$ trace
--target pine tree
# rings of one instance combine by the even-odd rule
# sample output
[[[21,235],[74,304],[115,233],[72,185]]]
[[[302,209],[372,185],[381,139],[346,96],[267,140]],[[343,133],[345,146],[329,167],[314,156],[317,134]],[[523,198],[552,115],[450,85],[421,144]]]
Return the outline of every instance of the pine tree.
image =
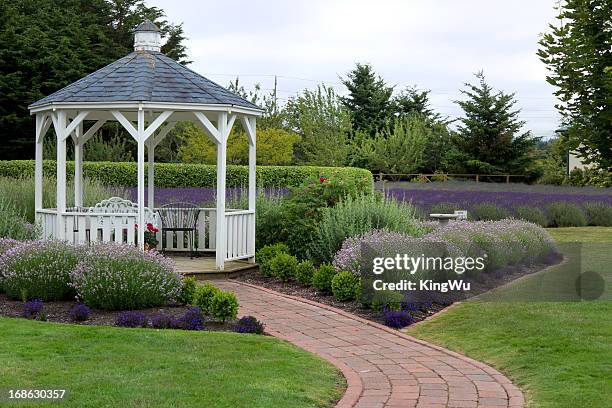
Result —
[[[409,114],[416,113],[422,115],[431,120],[440,120],[440,115],[436,113],[431,109],[429,99],[429,91],[427,90],[420,91],[415,87],[408,87],[395,97],[393,99],[395,115],[402,117]]]
[[[391,99],[393,91],[393,87],[387,85],[382,78],[375,73],[371,65],[357,63],[355,68],[347,74],[347,78],[341,79],[343,84],[347,87],[350,95],[342,98],[342,102],[348,109],[351,114],[353,131],[365,132],[372,137],[387,125],[392,114],[393,106]]]
[[[612,169],[612,76],[609,71],[612,66],[612,0],[566,0],[557,18],[561,21],[559,26],[550,25],[550,32],[544,35],[540,41],[540,48],[538,55],[551,71],[551,75],[547,77],[548,82],[557,87],[556,95],[562,101],[557,107],[569,128],[569,138],[570,146],[581,154],[585,162],[598,164],[602,169]]]
[[[460,119],[461,124],[458,128],[458,132],[455,142],[461,154],[464,170],[475,173],[504,173],[521,174],[525,172],[530,162],[530,154],[537,140],[531,136],[530,132],[519,133],[525,122],[518,119],[520,110],[513,110],[515,103],[514,94],[507,94],[503,92],[494,92],[493,88],[487,83],[483,73],[479,72],[475,75],[479,82],[477,86],[466,82],[467,89],[460,92],[468,98],[462,101],[454,101],[463,109],[465,117]]]

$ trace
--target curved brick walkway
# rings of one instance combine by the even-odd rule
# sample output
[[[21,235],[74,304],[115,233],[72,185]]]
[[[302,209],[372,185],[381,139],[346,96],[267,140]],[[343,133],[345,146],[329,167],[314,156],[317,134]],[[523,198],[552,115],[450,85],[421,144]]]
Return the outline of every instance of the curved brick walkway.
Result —
[[[518,407],[522,407],[524,403],[522,392],[503,375],[486,365],[461,355],[427,343],[345,312],[314,302],[282,294],[255,286],[233,281],[217,281],[216,285],[235,292],[240,300],[240,315],[254,315],[265,322],[267,332],[317,354],[341,369],[347,380],[348,388],[338,407]]]

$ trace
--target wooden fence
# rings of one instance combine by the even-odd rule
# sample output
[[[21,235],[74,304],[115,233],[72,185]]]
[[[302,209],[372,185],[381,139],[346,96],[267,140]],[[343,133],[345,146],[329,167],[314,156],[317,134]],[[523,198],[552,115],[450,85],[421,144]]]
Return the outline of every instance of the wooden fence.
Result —
[[[397,173],[377,173],[375,176],[376,181],[382,181],[386,180],[397,181],[406,181],[429,182],[435,181],[444,182],[451,180],[475,180],[476,182],[487,181],[501,181],[507,183],[521,181],[525,179],[526,175],[504,174],[464,174],[442,173],[432,173],[434,174],[418,173],[405,174]]]

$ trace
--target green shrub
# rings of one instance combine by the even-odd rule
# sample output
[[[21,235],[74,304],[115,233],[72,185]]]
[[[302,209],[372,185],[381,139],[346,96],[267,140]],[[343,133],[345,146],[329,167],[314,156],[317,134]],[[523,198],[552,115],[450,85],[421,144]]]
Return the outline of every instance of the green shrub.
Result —
[[[587,202],[582,204],[587,216],[589,225],[598,226],[612,226],[612,207],[608,204],[601,202]]]
[[[0,258],[0,264],[1,282],[5,292],[12,298],[25,300],[29,299],[56,300],[68,299],[74,296],[74,290],[70,285],[70,275],[77,265],[78,259],[77,248],[64,243],[55,241],[29,241],[15,247]]]
[[[256,253],[256,261],[263,276],[272,276],[271,267],[271,262],[277,255],[282,254],[289,254],[289,248],[286,244],[282,243],[275,243],[277,244],[267,245],[259,249]]]
[[[516,218],[536,224],[545,227],[549,224],[548,223],[545,213],[541,209],[537,207],[527,206],[518,206],[515,210],[515,214]]]
[[[369,195],[361,195],[355,198],[348,196],[333,207],[325,208],[323,212],[317,231],[317,235],[314,243],[316,250],[311,254],[317,262],[331,262],[335,254],[341,247],[343,242],[347,237],[356,236],[374,230],[386,230],[400,232],[416,236],[424,235],[424,230],[416,220],[415,210],[413,206],[403,202],[399,202],[392,198],[386,198],[381,195],[371,194]]]
[[[471,210],[471,217],[476,220],[487,221],[495,221],[503,219],[509,218],[510,216],[509,212],[504,208],[497,205],[493,203],[482,203],[474,206]]]
[[[278,233],[283,229],[282,210],[283,194],[279,191],[271,194],[267,194],[262,191],[258,193],[256,201],[256,246],[259,248],[278,242]]]
[[[371,299],[365,302],[365,306],[370,308],[376,311],[380,311],[384,309],[395,310],[400,310],[403,297],[402,293],[397,291],[384,290],[380,291],[374,291]]]
[[[220,292],[220,289],[208,282],[205,283],[197,287],[194,295],[193,304],[199,308],[204,314],[210,314],[212,298],[218,293]]]
[[[283,227],[280,232],[280,240],[287,243],[292,253],[301,259],[308,259],[315,255],[318,249],[316,243],[318,228],[324,209],[335,206],[338,202],[349,197],[354,197],[361,193],[355,181],[336,178],[318,178],[306,182],[298,188],[294,188],[289,196],[283,201],[282,212]],[[371,190],[365,194],[372,194]]]
[[[257,166],[257,184],[259,188],[282,187],[296,187],[301,185],[305,180],[322,177],[333,178],[353,183],[359,191],[366,192],[373,191],[373,177],[370,171],[363,169],[346,167],[286,166]],[[155,183],[157,187],[214,187],[216,183],[216,165],[171,163],[155,163]],[[98,181],[104,185],[119,187],[135,187],[137,179],[137,164],[133,162],[84,162],[83,167],[84,176]],[[34,175],[34,160],[14,160],[12,161],[0,161],[0,176],[15,178]],[[227,176],[226,187],[240,187],[248,184],[248,166],[228,165],[226,171]],[[45,160],[43,164],[45,176],[55,177],[56,171],[55,161]],[[70,180],[74,173],[74,162],[67,162],[67,175]]]
[[[331,285],[332,287],[332,292],[335,298],[340,301],[348,301],[357,299],[361,289],[361,283],[359,277],[350,272],[344,271],[336,274],[332,279]]]
[[[154,251],[143,252],[133,245],[103,244],[97,244],[90,247],[79,262],[74,271],[70,274],[72,285],[76,290],[78,296],[89,307],[110,310],[129,310],[160,306],[170,302],[178,300],[183,285],[181,276],[175,269],[174,263],[168,258]]]
[[[301,262],[297,266],[296,273],[296,277],[299,283],[303,285],[308,286],[312,285],[313,277],[316,270],[311,260],[306,260]]]
[[[232,292],[226,291],[217,291],[210,300],[209,311],[210,316],[215,319],[223,322],[236,319],[239,305],[237,298]]]
[[[587,225],[587,220],[583,212],[576,204],[567,202],[555,202],[548,205],[546,208],[550,222],[550,225],[554,227],[579,227]]]
[[[332,293],[332,278],[336,275],[336,271],[332,265],[327,263],[321,265],[318,270],[314,273],[313,278],[313,287],[318,290],[325,293]]]
[[[276,277],[284,281],[288,281],[296,277],[296,272],[298,263],[297,258],[289,254],[281,253],[274,257],[270,262],[270,269],[272,276]]]
[[[182,304],[189,305],[193,304],[196,290],[197,286],[197,281],[195,277],[187,277],[183,279],[183,285],[179,297],[178,301]]]

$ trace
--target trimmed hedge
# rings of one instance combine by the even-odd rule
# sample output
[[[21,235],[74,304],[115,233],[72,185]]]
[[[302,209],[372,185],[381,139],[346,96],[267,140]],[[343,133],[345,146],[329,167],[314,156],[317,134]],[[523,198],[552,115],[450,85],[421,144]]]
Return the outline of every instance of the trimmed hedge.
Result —
[[[373,189],[373,177],[371,172],[365,169],[346,167],[286,166],[257,166],[257,182],[259,188],[273,188],[296,187],[302,184],[305,180],[322,177],[340,179],[357,179],[359,188],[369,192]],[[160,187],[174,188],[189,187],[214,187],[216,183],[216,165],[169,163],[156,163],[155,186]],[[105,185],[119,187],[136,187],[137,173],[137,162],[84,162],[83,167],[84,176],[98,181]],[[34,175],[34,160],[14,160],[12,161],[0,161],[0,176],[17,178]],[[227,165],[226,187],[239,187],[248,185],[248,166]],[[56,162],[51,160],[45,160],[43,166],[45,175],[55,177],[56,171]],[[74,173],[74,162],[67,162],[67,176],[69,180]]]

